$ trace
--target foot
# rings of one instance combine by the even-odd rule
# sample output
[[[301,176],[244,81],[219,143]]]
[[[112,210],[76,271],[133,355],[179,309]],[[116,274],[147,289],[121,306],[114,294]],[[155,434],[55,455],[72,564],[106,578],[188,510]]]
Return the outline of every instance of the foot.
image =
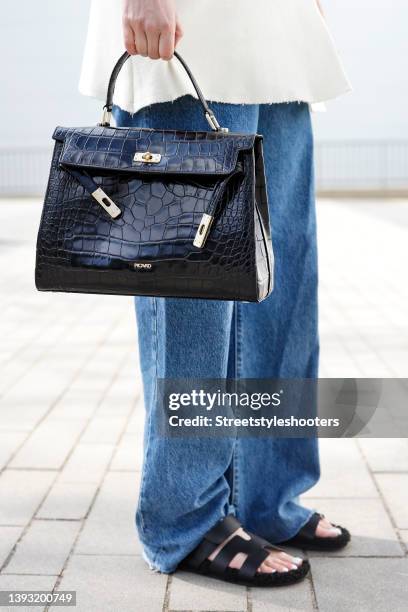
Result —
[[[316,528],[315,536],[325,538],[330,537],[336,537],[341,535],[341,530],[337,527],[330,523],[327,519],[323,517],[320,520]]]
[[[271,550],[270,554],[258,568],[258,573],[288,572],[299,568],[304,560],[299,557],[294,557],[284,552],[277,550]],[[251,536],[245,532],[241,527],[233,533],[219,546],[218,546],[208,558],[210,561],[214,560],[217,555],[222,549],[234,536],[238,535],[246,540],[250,540]],[[239,553],[229,562],[229,567],[235,569],[240,569],[247,557],[247,555],[243,553]]]
[[[318,512],[314,512],[310,517],[307,523],[291,538],[280,543],[285,545],[294,546],[305,550],[334,551],[344,548],[350,541],[351,537],[349,532],[346,528],[334,525]]]

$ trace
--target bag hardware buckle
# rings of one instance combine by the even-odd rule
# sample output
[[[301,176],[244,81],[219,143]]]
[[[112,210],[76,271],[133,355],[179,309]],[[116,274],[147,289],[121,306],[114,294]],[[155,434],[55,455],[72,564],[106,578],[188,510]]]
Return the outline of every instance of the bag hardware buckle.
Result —
[[[150,163],[159,163],[161,160],[161,154],[157,154],[147,151],[145,152],[136,152],[133,158],[135,162]]]
[[[214,218],[213,216],[205,213],[202,217],[192,245],[198,248],[202,248],[205,244]]]
[[[105,192],[101,188],[97,188],[91,195],[97,201],[108,214],[114,219],[121,215],[121,210]]]
[[[228,128],[221,127],[217,120],[215,116],[212,112],[206,112],[205,115],[206,119],[212,129],[216,131],[220,131],[226,133],[228,133]]]

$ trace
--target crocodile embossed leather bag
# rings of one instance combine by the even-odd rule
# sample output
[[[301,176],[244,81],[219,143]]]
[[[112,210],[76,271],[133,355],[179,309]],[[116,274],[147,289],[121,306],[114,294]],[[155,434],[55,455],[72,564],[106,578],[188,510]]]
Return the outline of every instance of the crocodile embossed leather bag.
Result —
[[[55,145],[37,242],[36,285],[40,291],[52,291],[236,300],[260,302],[271,293],[273,280],[273,262],[262,148],[262,135],[230,133],[220,126],[183,59],[175,54],[191,79],[212,131],[183,131],[111,127],[110,122],[116,78],[129,55],[125,52],[112,71],[102,122],[98,126],[82,128],[57,128],[54,133]]]

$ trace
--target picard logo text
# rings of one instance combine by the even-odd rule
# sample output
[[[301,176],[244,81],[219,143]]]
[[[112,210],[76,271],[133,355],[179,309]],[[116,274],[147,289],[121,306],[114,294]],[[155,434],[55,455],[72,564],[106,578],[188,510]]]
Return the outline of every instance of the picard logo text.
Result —
[[[137,262],[133,264],[134,269],[139,270],[151,270],[153,266],[151,263],[139,263]]]

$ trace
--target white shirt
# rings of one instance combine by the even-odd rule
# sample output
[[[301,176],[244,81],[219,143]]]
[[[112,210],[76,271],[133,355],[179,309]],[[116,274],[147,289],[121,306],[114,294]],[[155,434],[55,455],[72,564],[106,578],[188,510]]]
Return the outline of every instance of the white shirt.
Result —
[[[190,67],[207,99],[211,101],[253,104],[299,101],[318,103],[339,96],[351,89],[326,23],[317,6],[316,0],[176,0],[178,16],[185,33],[177,49]],[[88,33],[80,82],[80,92],[105,101],[107,85],[112,68],[124,49],[121,18],[122,4],[119,0],[92,0]],[[195,95],[192,85],[176,60],[168,62],[135,57],[128,61],[117,81],[114,100],[122,109],[133,112],[152,103],[170,101],[188,93]]]

